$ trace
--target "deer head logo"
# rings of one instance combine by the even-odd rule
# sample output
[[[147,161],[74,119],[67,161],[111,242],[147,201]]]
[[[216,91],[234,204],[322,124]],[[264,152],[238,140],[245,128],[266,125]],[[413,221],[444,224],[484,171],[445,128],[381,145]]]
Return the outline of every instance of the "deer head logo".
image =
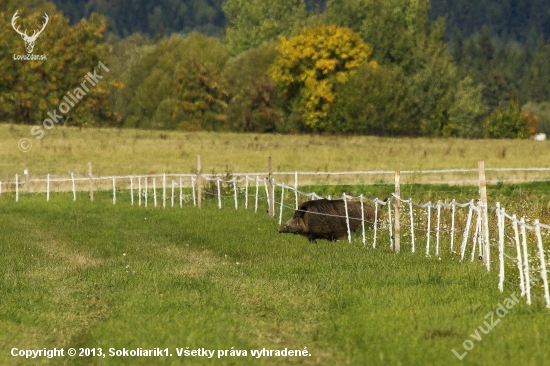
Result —
[[[18,17],[18,11],[16,11],[12,18],[11,24],[13,28],[17,33],[21,35],[25,43],[25,47],[28,54],[32,53],[34,48],[35,42],[37,38],[45,28],[48,22],[48,15],[45,13],[44,17],[45,21],[43,24],[42,29],[38,30],[35,30],[31,37],[26,34],[26,30],[23,32],[20,31],[18,26],[16,29],[16,20]]]

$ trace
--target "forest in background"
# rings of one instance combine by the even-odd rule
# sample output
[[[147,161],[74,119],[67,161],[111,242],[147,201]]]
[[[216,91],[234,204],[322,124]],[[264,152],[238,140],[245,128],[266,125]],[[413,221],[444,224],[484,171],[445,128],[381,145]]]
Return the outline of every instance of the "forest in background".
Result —
[[[452,136],[474,138],[524,138],[536,132],[550,133],[550,3],[541,0],[501,1],[390,0],[382,3],[372,0],[285,1],[227,0],[102,1],[94,0],[71,2],[58,0],[53,3],[37,0],[0,0],[0,121],[32,125],[40,124],[98,63],[102,60],[110,69],[102,81],[62,118],[62,124],[81,126],[109,126],[190,131],[206,130],[254,132],[363,134],[387,136]],[[35,54],[48,54],[48,61],[15,61],[12,55],[24,53],[23,42],[9,24],[16,9],[21,13],[17,23],[30,30],[40,27],[45,11],[49,16],[49,24],[37,41]]]
[[[94,0],[75,1],[63,0],[52,1],[70,20],[71,24],[76,24],[83,18],[89,18],[94,11],[107,17],[110,32],[122,37],[137,33],[148,34],[151,38],[175,32],[186,33],[197,31],[212,36],[222,37],[227,24],[227,19],[222,8],[222,0],[162,0],[154,2],[131,0],[112,0],[108,1]],[[447,38],[452,39],[459,31],[462,36],[468,37],[480,32],[483,26],[487,27],[492,36],[499,38],[499,42],[517,41],[523,43],[528,40],[533,47],[541,33],[550,38],[550,4],[544,0],[431,0],[430,20],[434,21],[441,17],[446,17]],[[305,7],[311,13],[320,13],[326,9],[327,0],[305,0]]]

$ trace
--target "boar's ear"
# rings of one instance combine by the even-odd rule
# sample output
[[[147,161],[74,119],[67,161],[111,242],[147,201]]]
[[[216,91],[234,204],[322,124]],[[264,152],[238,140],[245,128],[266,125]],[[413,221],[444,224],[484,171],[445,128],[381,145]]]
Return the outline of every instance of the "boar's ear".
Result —
[[[305,204],[301,204],[295,212],[295,217],[303,217],[308,210],[309,206]]]

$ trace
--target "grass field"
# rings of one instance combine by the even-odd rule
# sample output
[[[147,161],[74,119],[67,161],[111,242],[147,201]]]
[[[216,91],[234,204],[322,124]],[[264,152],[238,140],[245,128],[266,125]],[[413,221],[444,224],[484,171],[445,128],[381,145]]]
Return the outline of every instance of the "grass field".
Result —
[[[372,232],[367,233],[368,246],[364,247],[357,235],[352,241],[310,243],[303,237],[277,234],[277,220],[269,219],[263,201],[258,213],[243,208],[242,196],[236,211],[231,197],[226,198],[220,211],[216,199],[205,199],[202,211],[188,203],[182,208],[161,208],[129,206],[129,192],[120,185],[115,206],[110,191],[96,191],[94,203],[81,191],[75,203],[71,193],[53,192],[48,203],[43,193],[22,193],[16,204],[13,193],[4,191],[0,198],[0,364],[94,364],[285,365],[549,365],[550,313],[544,306],[540,281],[533,289],[533,305],[528,306],[522,297],[516,306],[508,300],[514,291],[519,298],[517,274],[508,260],[504,293],[497,291],[496,250],[492,258],[493,271],[488,273],[479,260],[460,262],[456,254],[450,254],[448,237],[442,237],[442,257],[424,255],[420,220],[417,252],[412,255],[406,229],[402,229],[402,254],[390,252],[388,231],[380,230],[377,249],[371,248]],[[201,154],[204,171],[266,171],[267,156],[273,156],[275,170],[335,171],[340,170],[475,168],[480,159],[489,167],[546,167],[550,153],[547,142],[404,139],[361,137],[298,136],[113,130],[53,128],[39,141],[31,137],[28,127],[0,125],[0,180],[29,168],[32,175],[87,173],[87,161],[93,161],[95,175],[195,172],[196,154]],[[490,205],[500,202],[509,212],[550,223],[550,182],[546,181],[523,184],[497,184],[488,187]],[[477,186],[403,184],[402,196],[423,203],[436,200],[465,202],[477,196]],[[336,197],[345,193],[383,199],[392,194],[392,185],[362,185],[353,180],[344,186],[300,186],[301,190]],[[65,349],[65,357],[27,359],[10,355],[13,350]],[[110,357],[109,350],[166,349],[172,356],[152,357]],[[309,356],[252,356],[252,350],[306,350]],[[187,349],[215,350],[213,358],[177,356]],[[67,357],[69,347],[98,354],[100,349],[106,356]],[[20,138],[32,139],[32,150],[24,154],[16,147]],[[499,304],[511,305],[502,319],[496,314]],[[496,180],[525,178],[514,173]],[[247,356],[230,356],[237,351],[247,350]],[[284,210],[285,221],[292,215],[292,208]],[[491,228],[491,239],[495,242],[495,227]],[[464,222],[464,212],[456,219]],[[225,349],[228,356],[217,357]],[[485,317],[492,311],[494,320]]]
[[[84,199],[73,202],[71,194],[59,193],[49,203],[39,194],[23,195],[17,204],[9,194],[0,199],[1,276],[0,297],[0,364],[184,364],[265,365],[290,363],[308,365],[517,365],[541,365],[550,363],[547,342],[550,336],[550,315],[539,298],[529,307],[522,298],[502,319],[495,315],[497,308],[518,288],[507,284],[502,294],[496,289],[497,273],[487,273],[479,261],[460,263],[455,255],[445,254],[440,259],[404,251],[398,256],[389,250],[387,233],[379,233],[379,248],[364,247],[356,237],[352,243],[320,241],[313,245],[302,237],[277,234],[277,223],[264,212],[231,208],[230,201],[219,211],[216,200],[206,200],[202,211],[193,207],[158,209],[130,206],[127,201],[112,205],[110,192],[98,192],[93,204]],[[67,348],[101,348],[106,357],[68,357],[27,360],[9,355],[13,347],[20,349]],[[156,347],[169,350],[173,357],[110,357],[109,349],[151,349]],[[250,350],[303,350],[307,347],[310,357],[253,357]],[[177,349],[216,349],[212,360],[205,357],[177,357]],[[485,329],[486,315],[493,310],[495,328],[484,335],[478,327]],[[247,356],[229,357],[231,350],[247,350]],[[469,339],[474,348],[467,352],[463,345]],[[228,356],[218,357],[217,350],[228,350]]]
[[[235,172],[267,172],[267,158],[272,155],[274,171],[342,171],[477,168],[478,161],[484,160],[487,168],[503,168],[547,167],[550,156],[550,142],[535,142],[531,140],[481,140],[402,138],[384,138],[364,136],[352,136],[344,137],[308,135],[269,135],[201,132],[195,133],[106,129],[82,129],[57,127],[47,131],[43,139],[37,141],[30,133],[31,126],[21,126],[0,124],[0,154],[2,161],[0,168],[0,179],[12,178],[17,173],[21,174],[25,167],[29,168],[32,175],[54,174],[68,176],[69,172],[83,175],[88,173],[88,161],[94,162],[94,175],[116,175],[170,173],[194,173],[196,169],[196,155],[201,154],[203,173],[221,173],[227,170]],[[550,178],[550,173],[488,172],[488,179],[495,181],[533,179],[541,180]],[[474,174],[442,174],[435,176],[403,176],[403,181],[428,182],[438,181],[447,182],[466,179],[475,181],[478,175]],[[17,148],[21,138],[29,138],[33,148],[24,154]],[[375,176],[364,182],[392,181],[392,176]],[[346,184],[359,181],[359,177],[345,177],[336,183]]]

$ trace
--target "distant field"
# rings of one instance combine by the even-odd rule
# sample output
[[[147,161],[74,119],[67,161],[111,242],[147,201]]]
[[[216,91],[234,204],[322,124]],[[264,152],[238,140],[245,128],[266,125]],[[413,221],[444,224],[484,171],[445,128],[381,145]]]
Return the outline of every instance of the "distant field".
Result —
[[[385,138],[361,136],[271,135],[199,132],[194,133],[117,129],[81,129],[58,127],[48,130],[42,140],[36,140],[30,133],[31,126],[20,126],[1,124],[0,129],[0,154],[2,161],[0,168],[0,179],[12,179],[15,173],[22,174],[23,168],[28,167],[32,175],[54,174],[67,176],[71,172],[78,174],[87,174],[89,161],[93,162],[95,175],[153,174],[158,173],[194,173],[196,169],[196,155],[201,154],[203,171],[221,173],[227,170],[235,172],[267,172],[267,158],[272,155],[274,171],[334,171],[401,170],[464,168],[477,168],[478,160],[484,160],[487,168],[550,167],[550,142],[536,142],[529,140],[481,140],[402,138]],[[550,178],[550,173],[498,172],[488,172],[488,179],[495,181],[534,179],[543,180]],[[432,176],[404,176],[403,181],[426,182],[438,181],[475,180],[476,174],[451,173]],[[316,181],[320,183],[343,183],[391,181],[391,176],[325,178],[321,175]],[[32,143],[32,149],[24,154],[17,147],[21,138],[29,138]],[[301,183],[313,182],[301,176]]]
[[[497,290],[497,272],[487,273],[479,261],[459,263],[456,256],[448,253],[448,241],[443,241],[444,253],[440,259],[434,256],[426,258],[422,251],[411,255],[406,245],[399,255],[389,252],[387,231],[379,233],[379,247],[361,245],[358,237],[350,244],[345,241],[311,244],[301,237],[276,233],[277,223],[263,212],[233,208],[229,197],[221,210],[216,207],[216,200],[206,200],[202,211],[192,207],[158,209],[130,206],[125,191],[117,205],[112,205],[110,192],[97,192],[94,204],[83,198],[73,203],[71,193],[58,193],[47,203],[42,194],[22,195],[20,202],[15,203],[11,194],[0,196],[0,359],[0,364],[29,364],[144,365],[156,364],[227,365],[467,365],[550,365],[547,343],[550,338],[550,315],[539,296],[530,307],[522,299],[501,319],[494,312],[517,288],[506,283],[503,294]],[[104,354],[110,349],[168,348],[173,357],[145,358],[85,357],[26,360],[9,355],[13,347],[20,349],[65,348],[101,348]],[[248,351],[247,357],[182,358],[176,356],[177,348]],[[251,357],[251,350],[290,348],[303,351],[306,347],[310,357]],[[479,330],[491,310],[498,324],[486,335]],[[472,341],[473,348],[464,356],[466,339]],[[465,358],[459,362],[452,349]],[[285,220],[292,214],[291,210],[284,210]],[[514,281],[513,274],[508,271],[507,280]],[[481,340],[474,340],[477,329]]]

